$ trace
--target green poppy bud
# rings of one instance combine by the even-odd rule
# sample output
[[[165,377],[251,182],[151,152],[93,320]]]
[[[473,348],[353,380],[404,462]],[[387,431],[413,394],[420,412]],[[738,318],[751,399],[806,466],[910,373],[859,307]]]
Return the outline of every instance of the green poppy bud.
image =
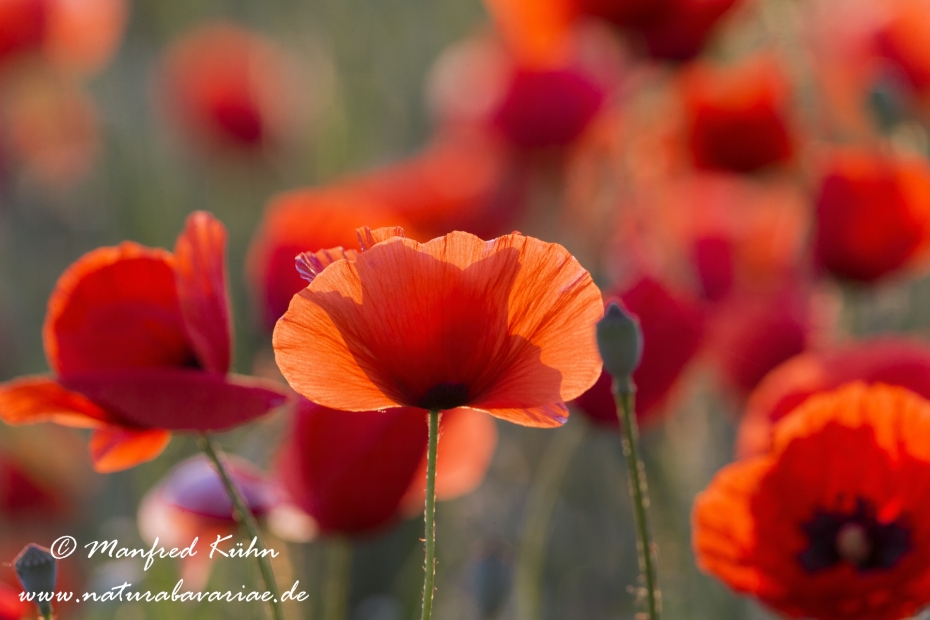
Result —
[[[614,378],[614,390],[618,393],[631,393],[636,390],[631,376],[641,361],[643,344],[642,333],[637,319],[615,303],[610,303],[604,316],[598,323],[596,328],[597,340],[605,371]]]

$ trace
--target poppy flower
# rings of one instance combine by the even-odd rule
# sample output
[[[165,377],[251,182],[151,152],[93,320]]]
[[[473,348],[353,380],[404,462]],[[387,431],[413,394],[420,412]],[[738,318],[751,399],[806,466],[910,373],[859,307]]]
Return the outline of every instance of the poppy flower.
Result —
[[[653,58],[675,61],[688,61],[700,54],[714,33],[718,23],[738,2],[738,0],[678,0],[669,3],[671,7],[658,19],[646,24],[639,29],[647,54]]]
[[[26,603],[19,598],[20,591],[8,586],[4,584],[0,584],[0,620],[21,620],[27,615],[29,608]]]
[[[154,544],[157,539],[164,548],[187,548],[195,538],[208,542],[237,533],[239,525],[233,516],[233,506],[225,487],[214,467],[204,456],[195,456],[177,465],[145,495],[139,506],[138,521],[140,534],[147,543]],[[246,460],[228,455],[223,461],[241,493],[246,504],[257,520],[264,517],[282,500],[278,488],[261,472]],[[194,590],[205,585],[209,576],[210,562],[209,553],[199,553],[183,559],[182,577]]]
[[[681,374],[700,349],[703,340],[705,320],[703,309],[686,295],[671,291],[656,279],[644,277],[619,296],[624,307],[638,318],[644,345],[641,362],[632,376],[636,388],[635,409],[639,423],[647,425],[658,420],[664,404]],[[619,425],[611,378],[605,371],[594,386],[572,402],[594,422],[619,430]]]
[[[773,430],[777,422],[810,397],[818,393],[834,389],[847,382],[883,383],[908,389],[930,400],[930,349],[919,340],[897,337],[880,337],[821,351],[810,351],[794,357],[773,369],[752,393],[740,424],[736,452],[739,457],[760,453],[770,449]]]
[[[40,47],[43,39],[47,17],[47,2],[43,0],[3,0],[0,4],[0,63],[26,50],[35,50]]]
[[[312,518],[319,533],[357,535],[380,529],[400,516],[420,512],[423,508],[427,442],[427,430],[423,410],[405,407],[380,411],[350,412],[334,410],[302,400],[298,406],[292,428],[279,456],[277,470],[284,487],[296,505]],[[482,413],[465,409],[455,409],[444,414],[440,424],[442,436],[438,451],[436,490],[438,500],[451,499],[472,491],[482,481],[496,445],[496,431],[493,421]]]
[[[742,62],[736,66],[719,68],[706,64],[696,65],[687,71],[682,81],[682,94],[688,120],[688,143],[695,165],[701,168],[748,172],[786,161],[792,157],[794,150],[788,114],[789,106],[787,81],[779,66],[769,57],[757,57]]]
[[[864,150],[847,150],[831,152],[826,163],[816,204],[815,256],[820,265],[828,272],[840,278],[867,283],[912,265],[930,239],[930,165],[922,158],[897,156]]]
[[[777,425],[772,452],[740,461],[722,469],[696,500],[693,514],[694,548],[699,566],[739,592],[750,594],[785,616],[823,620],[897,620],[911,617],[930,602],[930,565],[925,557],[930,531],[925,518],[926,498],[930,496],[930,452],[925,439],[930,431],[930,402],[907,390],[885,385],[866,386],[857,382],[808,399]]]
[[[200,145],[222,150],[232,148],[245,153],[280,145],[295,120],[295,99],[288,73],[288,61],[272,42],[240,26],[224,23],[211,23],[199,27],[173,43],[165,54],[157,79],[159,102],[190,138]]]
[[[63,513],[67,508],[67,500],[46,482],[25,467],[15,459],[8,455],[0,454],[0,517],[7,519],[35,518],[37,516],[53,516]]]
[[[61,277],[49,301],[43,332],[46,355],[54,376],[25,377],[0,385],[0,419],[11,425],[50,421],[65,425],[94,428],[89,447],[97,471],[121,470],[157,456],[165,447],[172,431],[200,431],[229,429],[265,414],[286,399],[277,386],[230,374],[231,336],[224,258],[226,233],[222,224],[204,211],[190,215],[173,253],[131,243],[94,250],[77,261]]]
[[[563,247],[514,233],[486,242],[468,233],[454,232],[423,244],[397,235],[392,231],[369,231],[364,250],[355,260],[340,259],[323,268],[306,288],[293,298],[289,309],[276,325],[273,341],[278,367],[294,389],[313,402],[336,410],[363,411],[405,407],[444,411],[461,407],[481,410],[510,421],[529,426],[551,427],[563,424],[568,412],[563,402],[583,394],[600,376],[601,364],[594,336],[594,325],[604,312],[600,293],[588,273]]]
[[[890,4],[891,17],[875,33],[875,48],[878,54],[890,62],[902,72],[912,87],[919,93],[930,93],[930,24],[926,19],[928,4],[925,0],[906,0]]]

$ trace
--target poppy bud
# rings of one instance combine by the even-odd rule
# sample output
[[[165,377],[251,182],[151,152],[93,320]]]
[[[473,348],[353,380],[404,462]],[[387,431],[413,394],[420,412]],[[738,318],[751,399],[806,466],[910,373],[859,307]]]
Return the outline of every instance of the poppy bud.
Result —
[[[636,390],[631,377],[641,361],[643,344],[642,334],[638,320],[616,303],[610,303],[604,317],[598,323],[596,329],[598,347],[604,363],[604,368],[614,379],[614,391],[618,393],[629,393]]]
[[[49,550],[34,544],[29,544],[17,557],[14,564],[20,583],[27,594],[35,595],[36,603],[43,617],[47,618],[51,617],[51,595],[55,589],[57,578],[57,565],[56,560]]]

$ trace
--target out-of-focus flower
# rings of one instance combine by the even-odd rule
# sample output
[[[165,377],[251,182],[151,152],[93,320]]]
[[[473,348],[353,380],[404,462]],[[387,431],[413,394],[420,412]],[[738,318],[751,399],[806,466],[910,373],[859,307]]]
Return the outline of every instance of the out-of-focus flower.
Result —
[[[854,384],[810,398],[777,426],[772,452],[737,462],[723,469],[697,498],[694,510],[694,547],[699,565],[737,591],[748,593],[785,616],[816,618],[820,620],[895,620],[913,616],[930,601],[930,570],[923,552],[930,532],[923,517],[930,490],[930,453],[925,439],[930,431],[930,403],[907,390],[890,386]]]
[[[0,98],[0,148],[8,152],[11,160],[23,168],[26,174],[49,186],[67,189],[86,176],[94,162],[99,146],[99,132],[97,112],[93,101],[69,81],[50,71],[35,71],[12,76],[5,81]]]
[[[196,145],[214,151],[258,152],[279,146],[288,140],[298,119],[298,102],[289,68],[289,61],[273,42],[240,26],[219,22],[200,26],[172,44],[166,52],[156,80],[158,102]]]
[[[0,582],[0,620],[21,620],[28,614],[28,606],[24,601],[20,601],[19,595],[19,591]]]
[[[888,3],[891,13],[889,18],[877,31],[875,37],[875,46],[878,54],[891,63],[904,75],[912,88],[923,95],[930,95],[930,23],[927,19],[930,3],[925,0],[901,0],[897,2]]]
[[[9,455],[0,454],[0,518],[12,520],[31,519],[38,517],[58,516],[67,508],[67,497],[57,491],[47,482],[39,478]]]
[[[311,517],[319,534],[361,534],[381,528],[403,515],[421,513],[425,494],[427,432],[423,410],[405,407],[385,411],[350,412],[333,410],[302,400],[297,409],[293,425],[279,457],[278,474],[295,505]],[[440,425],[442,436],[438,451],[436,490],[438,500],[450,499],[469,493],[481,483],[492,457],[497,437],[494,422],[482,413],[463,408],[443,413]]]
[[[648,55],[654,58],[675,61],[687,61],[700,54],[714,34],[718,22],[737,4],[739,0],[675,0],[668,3],[670,7],[661,18],[639,29]]]
[[[659,420],[667,400],[684,369],[697,353],[703,341],[705,322],[704,312],[698,303],[685,294],[671,290],[654,278],[644,277],[619,296],[626,309],[639,319],[643,340],[643,358],[632,376],[636,389],[635,408],[638,421],[645,426]],[[611,377],[604,371],[595,385],[572,402],[594,422],[619,430],[619,424],[614,396],[611,390]]]
[[[789,160],[793,155],[794,147],[790,129],[788,83],[778,64],[769,56],[757,56],[730,67],[718,67],[708,64],[693,65],[684,75],[682,81],[682,93],[687,115],[688,144],[695,164],[700,168],[721,169],[737,172],[748,172]]]
[[[195,538],[208,542],[236,533],[238,525],[233,516],[233,505],[222,481],[211,463],[203,456],[195,456],[179,464],[146,494],[139,506],[138,521],[141,536],[148,544],[154,544],[156,539],[167,548],[187,549]],[[237,457],[227,455],[224,461],[230,475],[235,482],[251,512],[258,520],[264,517],[282,500],[278,488],[261,472],[249,462]],[[181,576],[192,589],[198,589],[206,584],[209,574],[210,561],[209,554],[201,553],[183,558]]]
[[[579,396],[594,383],[602,370],[594,336],[594,324],[603,316],[603,301],[590,276],[563,247],[514,233],[487,242],[467,233],[455,232],[423,244],[396,235],[396,231],[369,231],[365,249],[355,260],[339,260],[325,267],[294,299],[276,327],[273,340],[278,366],[293,388],[313,402],[332,408],[361,411],[407,406],[433,410],[446,410],[467,406],[522,425],[549,427],[562,425],[568,413],[563,402]]]
[[[817,200],[815,252],[819,264],[830,273],[841,278],[863,282],[871,282],[890,274],[913,266],[930,244],[930,165],[922,158],[899,156],[864,150],[832,151],[826,162]]]
[[[47,20],[47,3],[43,0],[1,0],[0,5],[0,62],[4,62],[20,53],[37,50],[41,45]]]
[[[231,358],[231,331],[226,285],[224,226],[207,212],[192,213],[172,253],[127,242],[117,247],[96,249],[83,257],[62,275],[50,300],[43,333],[47,358],[55,377],[23,377],[0,386],[0,419],[12,425],[47,421],[95,429],[89,446],[97,471],[121,470],[157,456],[169,442],[170,430],[193,431],[229,429],[262,415],[283,402],[285,395],[274,385],[228,374]]]
[[[739,430],[736,449],[737,457],[742,457],[764,452],[770,448],[775,424],[810,397],[818,393],[832,390],[847,382],[883,383],[906,388],[925,398],[930,398],[930,349],[919,340],[897,337],[882,337],[858,342],[822,351],[812,351],[796,356],[780,365],[770,372],[750,396]]]

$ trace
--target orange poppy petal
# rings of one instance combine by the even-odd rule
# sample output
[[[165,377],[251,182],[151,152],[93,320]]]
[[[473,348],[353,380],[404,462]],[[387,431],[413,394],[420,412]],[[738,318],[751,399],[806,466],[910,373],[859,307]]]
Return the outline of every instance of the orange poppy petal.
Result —
[[[437,454],[436,485],[435,489],[437,501],[453,499],[472,492],[481,484],[489,466],[497,444],[497,430],[494,421],[483,412],[461,408],[444,413],[441,418],[440,437]],[[422,512],[425,498],[426,462],[425,456],[402,502],[402,509],[405,514],[412,515]]]
[[[399,237],[376,245],[353,260],[332,264],[292,301],[290,308],[275,328],[274,343],[278,365],[293,388],[309,399],[329,407],[347,410],[367,410],[398,406],[449,409],[461,406],[490,410],[532,409],[577,397],[598,379],[601,366],[592,328],[604,313],[600,293],[589,275],[563,247],[520,235],[509,235],[485,242],[468,233],[456,232],[423,244]]]
[[[94,427],[114,420],[109,413],[80,394],[69,391],[53,380],[43,377],[27,377],[0,384],[0,417],[6,424],[17,425],[44,422],[54,422],[65,426],[86,427]]]
[[[117,416],[121,425],[146,429],[162,429],[182,431],[224,430],[240,425],[266,414],[284,402],[287,397],[277,385],[268,381],[189,369],[159,368],[155,369],[131,369],[75,374],[62,378],[63,385],[86,396]]]
[[[385,227],[374,229],[374,230],[366,226],[356,229],[356,234],[358,238],[360,249],[363,251],[368,250],[376,244],[397,237],[405,238],[404,229],[399,226]]]
[[[504,420],[525,426],[541,428],[554,428],[563,425],[569,417],[569,411],[565,403],[552,403],[552,404],[531,408],[496,409],[480,409],[491,415]]]
[[[130,367],[182,366],[194,361],[194,354],[189,345],[177,297],[172,255],[163,250],[146,248],[130,241],[115,247],[100,248],[85,255],[67,269],[59,279],[49,302],[43,330],[43,338],[49,365],[59,374]]]
[[[300,276],[308,283],[312,282],[315,277],[321,273],[325,267],[339,260],[354,260],[358,255],[358,251],[345,249],[340,246],[335,248],[324,249],[314,252],[304,252],[298,255],[295,260],[296,264],[296,268]]]
[[[223,373],[229,372],[232,340],[225,261],[226,231],[223,225],[209,213],[200,211],[189,215],[185,229],[178,238],[175,248],[175,273],[179,304],[188,336],[200,362],[206,370]]]
[[[166,448],[171,438],[171,433],[163,430],[154,430],[138,431],[115,426],[109,426],[93,430],[89,444],[94,470],[101,473],[109,473],[126,469],[155,458]]]

